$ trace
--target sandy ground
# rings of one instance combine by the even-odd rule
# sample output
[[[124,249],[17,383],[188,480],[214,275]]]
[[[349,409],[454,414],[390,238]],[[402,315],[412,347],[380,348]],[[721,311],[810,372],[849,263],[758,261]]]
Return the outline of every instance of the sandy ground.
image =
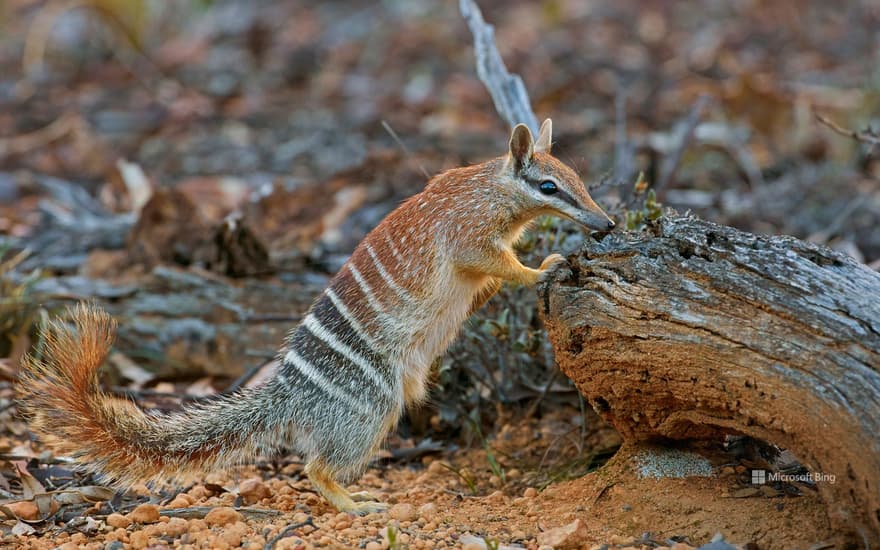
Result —
[[[551,480],[576,475],[584,462],[578,459],[576,445],[560,444],[565,423],[557,416],[505,427],[488,448],[504,474],[504,480],[494,474],[485,447],[428,455],[409,463],[371,468],[351,489],[370,490],[392,506],[387,512],[361,517],[336,512],[314,492],[298,461],[264,462],[210,475],[183,491],[151,492],[142,486],[118,503],[99,502],[81,516],[30,535],[6,534],[0,541],[5,547],[74,549],[161,548],[241,548],[257,549],[362,548],[374,550],[388,548],[575,548],[675,548],[681,550],[707,543],[719,534],[740,549],[810,548],[833,537],[820,501],[814,491],[750,485],[745,465],[726,463],[723,455],[707,457],[714,466],[711,476],[674,479],[638,479],[633,460],[620,453],[598,470],[564,482]],[[598,432],[613,440],[614,433]]]

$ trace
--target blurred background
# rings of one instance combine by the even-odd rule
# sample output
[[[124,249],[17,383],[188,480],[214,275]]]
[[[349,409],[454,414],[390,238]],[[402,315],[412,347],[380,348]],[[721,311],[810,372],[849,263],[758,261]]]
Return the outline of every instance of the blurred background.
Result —
[[[27,433],[15,414],[12,389],[22,352],[41,346],[36,327],[77,300],[94,299],[120,319],[120,338],[105,374],[107,388],[161,408],[260,380],[283,336],[363,236],[404,198],[422,189],[428,175],[505,153],[509,132],[476,74],[471,35],[454,1],[409,0],[308,2],[297,1],[0,0],[0,367],[2,419],[9,435]],[[607,0],[479,1],[510,71],[522,75],[538,118],[553,117],[556,155],[576,168],[601,204],[633,229],[667,206],[753,232],[792,235],[836,248],[875,269],[880,268],[880,155],[872,126],[880,129],[880,3],[869,1],[750,0],[687,2]],[[573,449],[614,447],[615,436],[586,411],[573,388],[556,370],[535,309],[534,290],[508,287],[465,327],[463,336],[439,366],[432,401],[403,424],[397,447],[413,446],[410,435],[472,444],[519,418],[543,417],[557,410],[575,429]],[[520,249],[532,266],[549,251],[574,252],[584,236],[567,225],[546,219]]]

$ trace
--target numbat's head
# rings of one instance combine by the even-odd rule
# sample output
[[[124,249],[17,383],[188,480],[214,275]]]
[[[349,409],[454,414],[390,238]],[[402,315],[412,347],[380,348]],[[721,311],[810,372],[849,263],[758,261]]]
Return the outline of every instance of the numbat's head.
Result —
[[[514,128],[511,136],[509,157],[503,168],[503,177],[510,178],[518,192],[516,197],[523,212],[530,215],[547,214],[555,214],[572,220],[588,228],[599,231],[608,231],[616,225],[593,200],[580,179],[575,172],[550,154],[552,135],[552,120],[546,119],[542,125],[538,139],[534,141],[531,133],[527,126],[520,124]]]

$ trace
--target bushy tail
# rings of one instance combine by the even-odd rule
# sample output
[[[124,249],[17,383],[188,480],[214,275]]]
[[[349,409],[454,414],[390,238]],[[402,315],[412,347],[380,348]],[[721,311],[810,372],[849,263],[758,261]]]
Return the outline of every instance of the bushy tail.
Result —
[[[180,412],[165,414],[144,412],[131,401],[108,395],[98,387],[97,370],[111,348],[116,328],[115,322],[103,311],[92,306],[80,305],[72,311],[75,330],[60,323],[53,323],[44,334],[45,347],[42,357],[29,356],[24,360],[25,370],[20,385],[22,403],[34,429],[57,453],[74,457],[85,470],[99,474],[117,486],[124,487],[148,480],[183,478],[198,472],[241,462],[261,452],[274,450],[280,436],[277,419],[267,418],[267,411],[279,412],[269,402],[271,392],[265,387],[244,390],[209,403],[189,407]]]

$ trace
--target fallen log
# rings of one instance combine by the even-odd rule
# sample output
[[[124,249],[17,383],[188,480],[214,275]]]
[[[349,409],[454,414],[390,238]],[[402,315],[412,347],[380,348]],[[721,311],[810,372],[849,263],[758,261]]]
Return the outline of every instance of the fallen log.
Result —
[[[816,482],[833,526],[864,541],[880,541],[880,275],[844,255],[794,238],[754,235],[701,220],[669,214],[642,231],[614,233],[589,244],[539,290],[543,317],[560,366],[598,413],[615,426],[627,442],[717,438],[723,434],[744,434],[790,449],[812,473],[824,476]]]

